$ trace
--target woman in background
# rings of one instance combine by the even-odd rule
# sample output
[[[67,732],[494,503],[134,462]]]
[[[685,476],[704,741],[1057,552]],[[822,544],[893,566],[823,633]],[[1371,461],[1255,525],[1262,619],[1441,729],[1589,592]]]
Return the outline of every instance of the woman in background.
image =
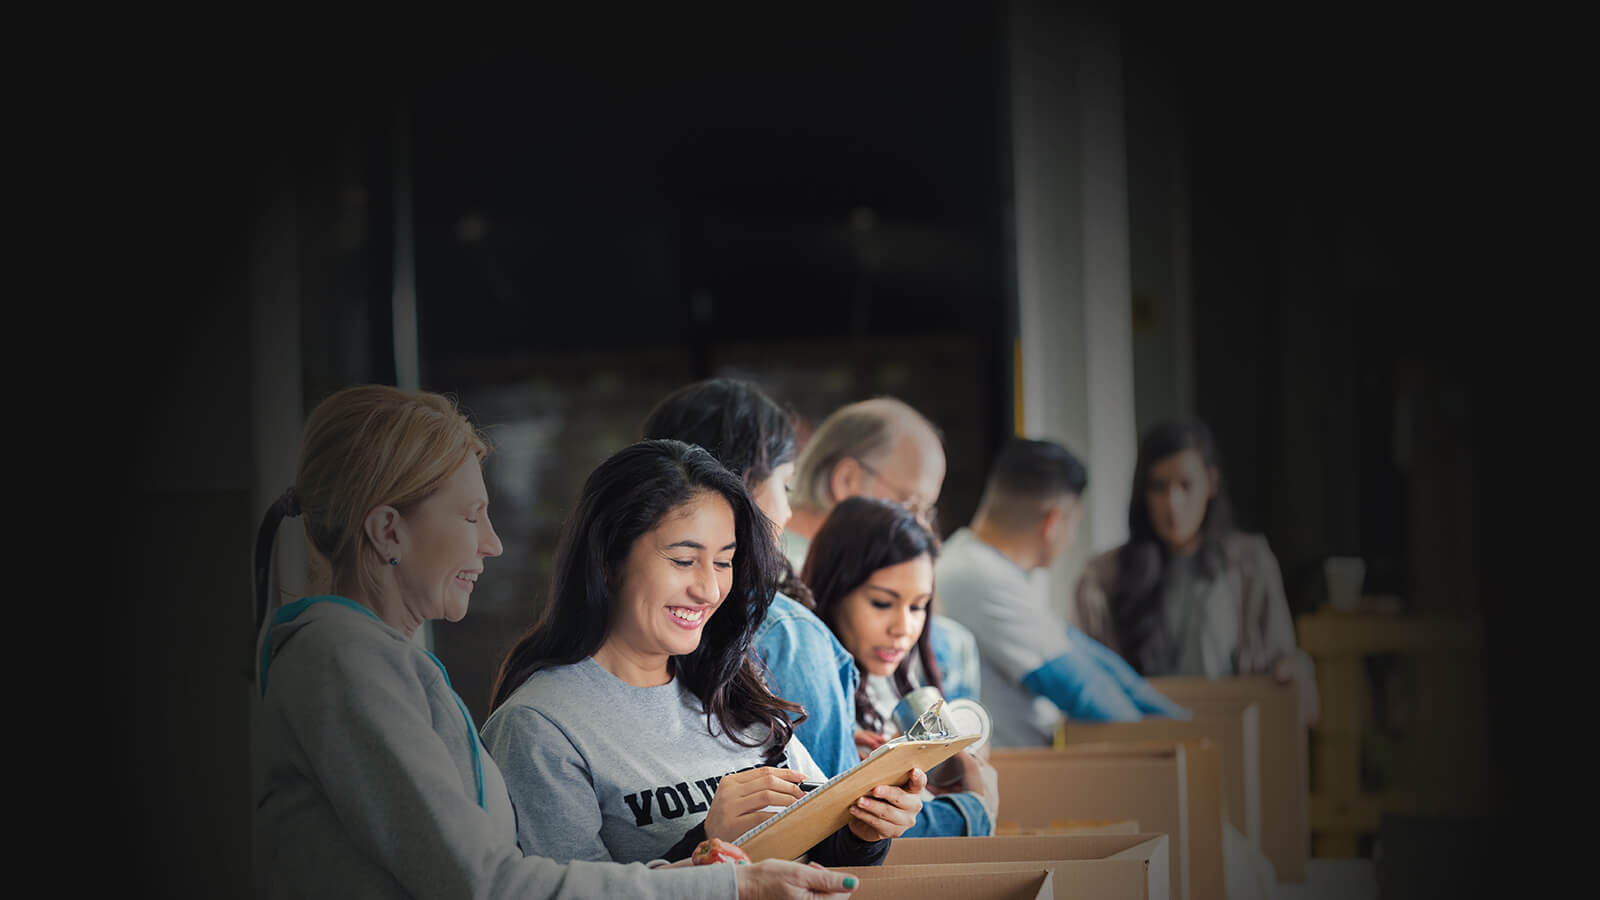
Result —
[[[926,684],[942,691],[941,674],[934,656],[927,625],[931,612],[938,541],[902,505],[873,498],[851,497],[834,506],[812,540],[801,577],[812,589],[818,615],[833,630],[860,670],[861,682],[855,699],[858,733],[867,738],[863,753],[897,734],[891,711],[906,694]],[[952,757],[962,778],[942,794],[936,786],[924,799],[924,814],[907,836],[993,835],[997,794],[993,768],[964,750]]]
[[[1268,673],[1299,688],[1302,717],[1308,724],[1317,720],[1318,704],[1313,663],[1297,646],[1279,565],[1263,536],[1236,531],[1213,437],[1203,422],[1165,422],[1150,429],[1140,442],[1129,512],[1129,540],[1089,561],[1075,591],[1074,617],[1079,628],[1123,656],[1144,677],[1186,675],[1213,677]]]

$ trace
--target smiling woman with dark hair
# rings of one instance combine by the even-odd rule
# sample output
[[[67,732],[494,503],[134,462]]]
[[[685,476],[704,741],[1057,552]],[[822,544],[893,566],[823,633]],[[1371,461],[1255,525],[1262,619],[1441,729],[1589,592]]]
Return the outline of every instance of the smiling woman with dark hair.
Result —
[[[794,730],[825,774],[833,777],[858,762],[853,737],[858,672],[853,659],[813,611],[811,593],[784,558],[783,575],[766,615],[754,634],[752,645],[773,692],[803,708],[794,722]],[[689,384],[672,391],[652,409],[642,426],[642,437],[680,440],[704,447],[735,475],[740,475],[777,536],[781,534],[791,515],[787,492],[795,467],[797,435],[789,415],[754,384],[736,379],[715,378]]]
[[[700,447],[672,440],[641,441],[614,454],[590,475],[558,545],[548,603],[538,624],[514,647],[502,664],[483,738],[503,770],[517,810],[520,842],[558,860],[684,860],[705,839],[731,841],[766,818],[768,810],[802,797],[801,781],[826,779],[792,731],[788,716],[797,708],[768,691],[750,653],[752,635],[767,612],[782,565],[776,540],[741,480]],[[920,783],[908,791],[882,785],[850,807],[856,818],[810,850],[811,859],[829,866],[880,863],[889,843],[915,821]]]

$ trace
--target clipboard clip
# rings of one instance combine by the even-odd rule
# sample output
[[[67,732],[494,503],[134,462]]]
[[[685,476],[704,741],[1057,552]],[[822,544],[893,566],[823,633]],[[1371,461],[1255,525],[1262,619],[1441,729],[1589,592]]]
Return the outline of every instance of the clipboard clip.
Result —
[[[957,737],[942,713],[945,701],[941,698],[936,700],[924,711],[919,716],[905,732],[904,738],[909,741],[944,739]]]

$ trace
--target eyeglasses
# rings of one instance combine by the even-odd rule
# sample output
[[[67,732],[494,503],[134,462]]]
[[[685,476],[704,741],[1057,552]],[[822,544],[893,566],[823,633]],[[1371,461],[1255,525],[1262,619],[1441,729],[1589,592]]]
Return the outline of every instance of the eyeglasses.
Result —
[[[913,495],[883,476],[881,472],[861,458],[852,457],[862,469],[888,487],[895,495],[892,499],[915,517],[931,528],[935,525],[937,518],[937,503],[924,504],[914,499]]]

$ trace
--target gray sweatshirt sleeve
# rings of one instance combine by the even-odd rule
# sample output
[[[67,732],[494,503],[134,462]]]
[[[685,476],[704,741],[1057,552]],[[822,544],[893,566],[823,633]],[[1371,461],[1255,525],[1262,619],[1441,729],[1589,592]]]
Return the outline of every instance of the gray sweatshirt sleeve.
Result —
[[[354,843],[389,872],[409,895],[434,898],[570,898],[604,896],[673,897],[707,896],[736,897],[732,866],[707,866],[657,872],[640,865],[574,863],[566,866],[545,858],[525,857],[463,787],[460,771],[433,725],[429,699],[429,676],[399,651],[375,643],[357,642],[299,660],[303,665],[274,667],[272,689],[286,691],[296,701],[280,706],[288,730],[303,752],[317,781]],[[332,894],[344,893],[337,884],[329,884]]]
[[[614,856],[601,837],[602,813],[588,765],[565,732],[540,711],[525,706],[507,705],[485,723],[483,740],[502,771],[517,814],[517,838],[523,850],[560,861],[575,860],[608,861]]]

